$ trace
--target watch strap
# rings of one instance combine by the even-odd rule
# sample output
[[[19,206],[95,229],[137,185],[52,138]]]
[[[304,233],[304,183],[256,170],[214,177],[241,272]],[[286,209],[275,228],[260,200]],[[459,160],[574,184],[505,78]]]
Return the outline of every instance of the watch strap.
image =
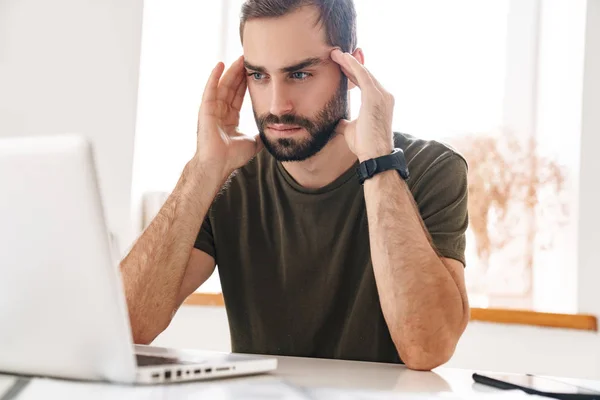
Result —
[[[396,147],[391,154],[371,159],[366,160],[359,164],[357,171],[358,178],[360,183],[363,184],[365,180],[369,179],[377,174],[385,171],[394,169],[397,170],[403,179],[407,179],[409,175],[403,151]]]

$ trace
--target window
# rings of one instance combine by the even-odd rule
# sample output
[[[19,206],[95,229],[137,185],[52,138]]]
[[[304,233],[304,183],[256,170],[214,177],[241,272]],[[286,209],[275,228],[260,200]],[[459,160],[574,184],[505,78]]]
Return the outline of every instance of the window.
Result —
[[[572,7],[533,1],[421,0],[355,0],[358,18],[358,38],[369,68],[395,97],[394,130],[450,143],[466,156],[470,165],[470,226],[468,237],[466,277],[472,306],[532,308],[544,311],[575,312],[575,246],[579,131],[576,122],[578,88],[559,77],[577,78],[581,64],[582,42],[584,2]],[[237,27],[242,0],[201,3],[190,0],[169,3],[154,1],[145,2],[140,93],[133,196],[136,214],[146,193],[171,191],[185,162],[194,152],[196,115],[205,81],[217,58],[229,64],[242,53]],[[245,98],[240,125],[243,132],[256,132],[249,99]],[[361,96],[357,88],[351,94],[352,115],[357,115]],[[200,290],[220,292],[216,273]]]

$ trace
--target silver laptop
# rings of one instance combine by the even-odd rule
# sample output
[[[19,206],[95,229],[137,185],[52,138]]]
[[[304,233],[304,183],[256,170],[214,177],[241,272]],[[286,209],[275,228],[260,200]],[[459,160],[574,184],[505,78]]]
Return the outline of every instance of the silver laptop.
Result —
[[[0,139],[0,371],[17,374],[127,383],[158,383],[205,379],[267,372],[276,369],[277,360],[273,357],[184,351],[146,346],[134,346],[127,311],[117,260],[111,253],[111,246],[104,218],[90,143],[79,135],[54,136]]]

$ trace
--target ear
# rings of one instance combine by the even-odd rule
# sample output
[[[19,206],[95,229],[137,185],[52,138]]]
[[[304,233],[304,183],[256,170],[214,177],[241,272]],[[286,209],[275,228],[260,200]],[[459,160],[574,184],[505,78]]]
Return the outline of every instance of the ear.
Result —
[[[352,54],[352,55],[360,64],[364,65],[364,54],[361,48],[357,48]],[[356,85],[349,80],[348,81],[348,90],[350,90],[356,87]]]

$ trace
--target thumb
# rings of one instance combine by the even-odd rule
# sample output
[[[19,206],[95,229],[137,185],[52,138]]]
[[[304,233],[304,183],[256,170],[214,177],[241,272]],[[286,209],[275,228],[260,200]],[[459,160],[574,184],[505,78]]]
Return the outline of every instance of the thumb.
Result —
[[[260,136],[260,134],[256,134],[254,137],[255,143],[255,150],[256,154],[260,152],[264,147],[264,144]]]
[[[236,130],[231,136],[236,140],[240,140],[247,143],[251,143],[254,147],[253,149],[255,155],[259,152],[264,148],[264,144],[261,139],[260,134],[257,134],[253,136],[250,136]]]
[[[241,133],[235,135],[231,138],[234,149],[230,154],[231,159],[230,159],[233,169],[241,168],[246,164],[262,149],[263,145],[259,137],[255,136],[247,136]]]
[[[345,136],[350,133],[355,129],[356,124],[356,120],[350,121],[345,119],[341,119],[338,123],[335,129],[335,133],[343,135]]]

